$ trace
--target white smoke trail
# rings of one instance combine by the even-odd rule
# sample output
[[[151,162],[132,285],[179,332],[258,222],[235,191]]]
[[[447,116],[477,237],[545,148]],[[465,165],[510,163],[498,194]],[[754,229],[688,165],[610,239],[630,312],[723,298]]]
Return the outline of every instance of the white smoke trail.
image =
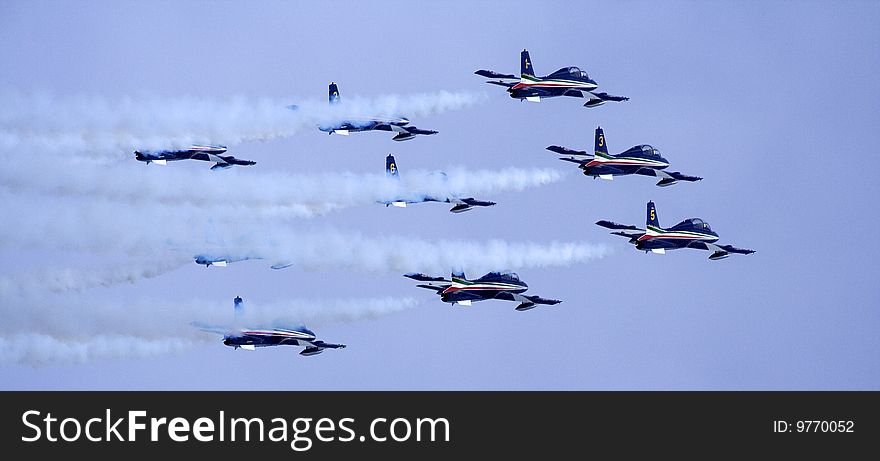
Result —
[[[151,260],[133,261],[111,267],[75,267],[44,269],[28,272],[19,272],[14,275],[6,276],[0,275],[0,294],[5,297],[34,295],[42,293],[51,293],[80,292],[91,289],[122,284],[133,284],[141,280],[154,278],[193,262],[188,258],[168,254]]]
[[[345,98],[344,103],[330,106],[325,100],[312,99],[297,103],[296,111],[286,108],[293,101],[239,96],[223,99],[147,96],[111,100],[97,96],[56,96],[45,93],[30,94],[5,88],[0,94],[0,148],[7,154],[16,152],[15,147],[35,143],[44,146],[76,148],[72,152],[85,152],[99,159],[111,153],[113,158],[130,155],[134,149],[180,148],[195,143],[233,144],[245,141],[262,141],[292,135],[299,131],[344,120],[351,114],[367,114],[380,117],[390,117],[402,114],[424,116],[464,108],[487,99],[485,93],[439,91],[434,93],[368,98]]]
[[[50,162],[29,161],[9,165],[0,171],[0,187],[16,194],[38,193],[54,197],[99,197],[132,204],[160,203],[164,206],[190,205],[231,214],[247,213],[266,218],[306,218],[353,206],[367,206],[398,199],[417,199],[424,196],[443,198],[474,197],[490,201],[492,194],[538,187],[560,181],[566,174],[554,169],[539,169],[506,168],[499,170],[469,170],[458,167],[449,170],[448,174],[419,170],[408,171],[398,180],[386,177],[385,173],[363,174],[340,172],[304,175],[268,171],[255,174],[251,171],[226,171],[219,174],[206,169],[195,171],[172,167],[148,167],[138,164],[97,166],[91,165],[74,166],[54,160]]]
[[[85,363],[96,359],[134,358],[152,356],[179,352],[197,345],[196,341],[175,338],[145,339],[122,335],[97,335],[86,337],[67,338],[35,333],[16,333],[8,336],[0,335],[0,350],[4,350],[0,357],[0,363],[5,362],[39,365],[50,363]]]
[[[346,269],[372,272],[449,271],[455,269],[472,271],[568,266],[607,256],[610,247],[582,242],[509,242],[499,239],[480,242],[448,239],[430,240],[391,235],[372,237],[355,232],[343,232],[330,228],[306,228],[298,229],[232,218],[222,220],[196,207],[121,207],[112,203],[95,201],[71,206],[63,201],[32,199],[26,203],[8,202],[9,214],[28,218],[11,221],[0,229],[0,249],[13,248],[78,251],[99,254],[125,254],[135,259],[169,252],[186,257],[207,253],[214,257],[243,256],[266,259],[271,262],[287,262],[306,270]],[[201,230],[212,219],[216,232],[224,241],[219,244],[209,246]]]
[[[220,336],[200,330],[194,323],[219,326],[221,332],[238,327],[293,327],[305,324],[312,328],[330,323],[348,322],[388,315],[415,307],[420,303],[415,298],[355,298],[331,300],[296,300],[257,305],[248,302],[244,314],[234,319],[231,307],[226,309],[205,301],[165,303],[148,300],[118,302],[77,300],[70,297],[36,296],[15,297],[0,291],[5,300],[0,306],[0,316],[8,320],[0,324],[0,349],[5,351],[0,357],[0,361],[36,364],[53,361],[69,361],[82,362],[99,358],[137,357],[177,352],[196,345],[218,341]],[[333,341],[344,342],[344,337]]]

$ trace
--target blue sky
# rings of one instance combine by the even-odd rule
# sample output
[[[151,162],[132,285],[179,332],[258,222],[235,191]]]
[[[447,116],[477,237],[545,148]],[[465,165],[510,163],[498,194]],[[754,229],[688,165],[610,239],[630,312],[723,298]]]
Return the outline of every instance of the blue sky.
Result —
[[[375,239],[484,241],[605,243],[614,251],[603,258],[558,266],[517,268],[532,293],[564,300],[560,305],[516,313],[512,303],[486,302],[450,308],[394,271],[344,268],[270,270],[258,260],[220,269],[188,264],[153,278],[70,293],[71,316],[87,325],[97,306],[110,303],[123,312],[128,304],[201,303],[229,315],[236,294],[257,305],[296,299],[416,298],[416,307],[374,318],[309,325],[326,341],[347,343],[349,348],[303,358],[290,348],[236,352],[211,339],[172,354],[33,364],[0,361],[1,389],[492,389],[879,389],[880,297],[876,247],[869,237],[880,223],[874,209],[880,186],[872,163],[880,119],[880,93],[874,80],[880,67],[880,3],[784,2],[761,3],[669,2],[596,3],[581,9],[560,1],[535,8],[525,2],[461,2],[417,7],[410,2],[261,3],[207,2],[3,2],[0,11],[0,88],[4,91],[122,101],[228,100],[231,96],[291,101],[324,100],[328,82],[338,81],[343,99],[447,91],[477,95],[476,102],[460,109],[411,118],[417,127],[438,130],[438,135],[395,144],[385,132],[332,137],[313,129],[274,139],[227,142],[233,155],[259,161],[244,171],[208,172],[205,165],[178,163],[161,170],[133,162],[131,147],[106,154],[110,166],[151,177],[150,187],[181,189],[180,173],[259,180],[269,174],[381,173],[387,153],[395,154],[403,175],[416,170],[547,168],[565,173],[564,179],[541,187],[482,194],[500,205],[455,216],[436,203],[394,210],[380,205],[351,207],[311,219],[286,219],[264,224],[275,235],[345,231]],[[675,170],[704,177],[703,181],[660,189],[647,177],[624,177],[611,182],[588,179],[544,149],[553,143],[588,150],[600,124],[613,153],[644,142],[659,148]],[[707,220],[725,243],[758,250],[752,255],[709,261],[705,252],[679,250],[662,256],[641,253],[593,223],[600,218],[641,225],[646,201],[655,200],[663,226],[692,216]],[[472,73],[482,68],[515,73],[522,48],[529,48],[537,74],[572,65],[586,69],[604,91],[631,97],[627,102],[588,109],[573,97],[534,104],[516,101]],[[91,271],[125,264],[130,254],[8,244],[0,246],[0,273],[7,278],[57,268]],[[39,195],[2,184],[8,243],[39,217],[50,224],[29,231],[36,235],[53,227],[39,207],[49,201],[76,211],[104,200],[55,195],[49,183]],[[173,203],[130,201],[118,213],[171,213],[180,208]],[[26,324],[40,305],[25,302],[5,309],[8,324]],[[160,242],[175,226],[158,220],[151,233]],[[112,221],[122,215],[112,212],[82,218]],[[39,143],[41,120],[33,120],[34,137]],[[22,169],[38,185],[40,171]],[[73,179],[94,166],[69,171]],[[77,240],[99,239],[104,235],[82,234]],[[160,325],[166,311],[147,319]]]

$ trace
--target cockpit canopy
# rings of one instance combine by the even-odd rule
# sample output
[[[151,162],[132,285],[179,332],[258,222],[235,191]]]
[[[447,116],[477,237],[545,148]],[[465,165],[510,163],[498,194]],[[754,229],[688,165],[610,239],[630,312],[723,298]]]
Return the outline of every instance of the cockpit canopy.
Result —
[[[637,146],[642,152],[643,154],[656,157],[661,157],[660,152],[660,151],[656,149],[649,145],[639,145],[641,146]]]
[[[708,231],[712,231],[710,225],[706,222],[699,218],[692,218],[684,221],[688,223],[695,228]]]
[[[577,67],[565,67],[567,68],[562,68],[550,75],[568,74],[573,77],[589,80],[589,76],[587,72],[582,70]]]
[[[511,271],[507,270],[505,271],[499,271],[491,272],[486,275],[486,278],[505,278],[514,280],[518,281],[520,280],[517,274]]]

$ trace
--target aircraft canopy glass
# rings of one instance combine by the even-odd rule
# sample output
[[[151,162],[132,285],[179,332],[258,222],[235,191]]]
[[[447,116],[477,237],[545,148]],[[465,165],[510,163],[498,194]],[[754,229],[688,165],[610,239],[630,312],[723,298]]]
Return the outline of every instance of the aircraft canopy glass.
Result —
[[[660,152],[656,149],[649,145],[640,145],[633,148],[637,150],[641,150],[643,154],[658,157],[660,157]]]
[[[711,230],[711,229],[710,225],[701,219],[699,218],[693,218],[689,220],[694,227],[700,229],[707,230]]]
[[[571,75],[578,76],[585,78],[589,78],[588,73],[580,69],[577,67],[570,67],[569,66],[568,71]]]
[[[511,271],[507,270],[505,271],[497,272],[493,272],[490,274],[508,277],[514,280],[519,280],[519,278],[517,274]]]

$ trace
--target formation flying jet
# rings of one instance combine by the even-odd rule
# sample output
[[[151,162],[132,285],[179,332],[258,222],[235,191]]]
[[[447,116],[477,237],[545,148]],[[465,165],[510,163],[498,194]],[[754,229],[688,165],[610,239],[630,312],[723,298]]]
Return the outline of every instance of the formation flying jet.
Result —
[[[528,289],[528,285],[520,280],[516,274],[511,272],[491,272],[474,280],[468,280],[462,272],[452,274],[451,280],[441,277],[433,277],[418,273],[404,274],[409,278],[417,281],[430,283],[416,285],[420,287],[436,291],[443,302],[470,306],[472,302],[493,299],[520,302],[515,310],[522,311],[534,308],[537,304],[552,305],[559,304],[560,300],[542,298],[538,296],[522,295]]]
[[[488,83],[505,87],[512,98],[534,102],[539,102],[543,98],[566,96],[588,98],[585,107],[595,107],[603,104],[607,101],[626,101],[629,97],[615,96],[602,92],[596,92],[598,85],[586,72],[576,67],[564,67],[544,77],[536,77],[528,51],[524,49],[521,53],[521,75],[518,82],[513,74],[502,74],[489,70],[477,70],[475,74],[491,79]]]
[[[392,139],[396,141],[403,141],[412,139],[417,135],[432,135],[438,133],[437,131],[420,129],[409,125],[410,121],[404,117],[387,117],[346,115],[342,119],[330,124],[319,126],[319,130],[331,134],[348,135],[353,132],[374,131],[385,131],[398,133]],[[340,104],[341,100],[337,84],[332,81],[329,86],[329,104],[334,105]],[[295,109],[296,105],[288,107]]]
[[[731,253],[746,254],[754,253],[754,250],[738,248],[730,245],[717,245],[716,243],[719,237],[706,222],[699,218],[689,218],[667,229],[660,227],[657,213],[653,201],[648,201],[647,209],[646,229],[641,229],[635,226],[625,225],[603,220],[597,221],[597,225],[614,230],[613,234],[630,238],[629,242],[635,245],[637,249],[665,255],[665,250],[688,248],[713,251],[709,258],[711,260],[716,260],[728,257]]]
[[[661,178],[656,185],[663,187],[682,181],[694,182],[703,179],[699,177],[685,175],[679,172],[670,172],[664,171],[669,165],[668,161],[660,155],[658,150],[649,145],[637,145],[619,154],[609,155],[606,141],[602,128],[598,127],[595,132],[594,154],[553,145],[546,149],[562,155],[561,160],[577,163],[585,175],[610,180],[615,176],[636,174]]]
[[[316,355],[327,349],[345,348],[345,344],[331,344],[317,339],[314,332],[302,326],[290,328],[248,328],[228,329],[194,324],[204,331],[223,334],[223,344],[237,349],[254,350],[258,347],[279,346],[297,346],[305,348],[299,354],[306,356]],[[241,297],[236,297],[234,303],[236,315],[243,311],[243,302]]]
[[[204,253],[193,256],[194,262],[200,265],[204,265],[206,268],[211,266],[222,267],[227,267],[229,263],[237,262],[255,259],[264,259],[260,257],[242,256],[227,254],[210,254]],[[269,266],[273,269],[283,269],[291,266],[294,262],[278,262]]]
[[[227,169],[234,165],[247,166],[256,164],[255,161],[237,159],[232,156],[219,155],[227,151],[226,146],[210,146],[194,145],[188,148],[172,150],[150,151],[134,151],[136,160],[144,162],[147,164],[154,163],[158,165],[166,165],[167,161],[189,160],[198,160],[215,162],[215,165],[210,170]]]
[[[496,204],[495,202],[477,200],[471,197],[466,198],[456,197],[436,197],[424,194],[414,194],[408,197],[399,197],[392,200],[382,201],[386,206],[405,207],[409,204],[415,203],[432,202],[449,203],[454,205],[449,211],[453,213],[459,213],[471,210],[475,207],[481,207],[492,206]],[[400,178],[397,164],[393,155],[386,156],[386,175],[392,178],[399,180]]]

